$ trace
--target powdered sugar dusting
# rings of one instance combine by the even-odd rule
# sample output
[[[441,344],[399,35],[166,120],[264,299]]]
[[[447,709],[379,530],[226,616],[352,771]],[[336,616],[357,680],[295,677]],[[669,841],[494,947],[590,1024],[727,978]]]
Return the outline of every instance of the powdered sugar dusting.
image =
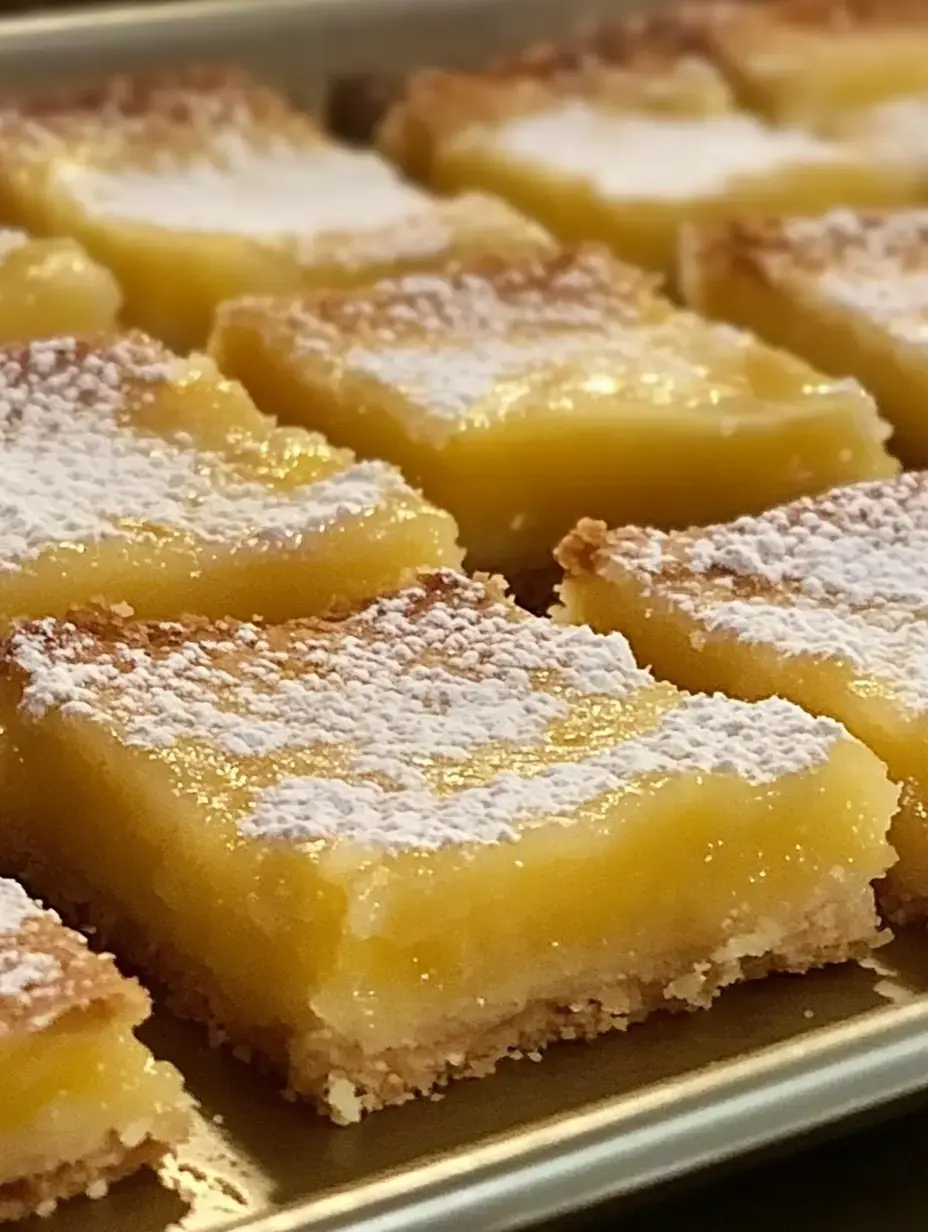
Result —
[[[555,671],[566,686],[584,694],[623,696],[649,683],[649,676],[636,668],[625,640],[618,635],[603,639],[585,630],[561,630],[544,620],[513,620],[513,609],[502,602],[479,608],[486,596],[479,585],[451,575],[448,602],[435,602],[413,615],[425,592],[414,590],[380,601],[336,629],[297,628],[277,651],[272,637],[249,626],[239,627],[234,644],[197,639],[161,655],[126,647],[84,663],[79,639],[50,652],[41,636],[19,635],[13,640],[16,659],[30,674],[21,706],[34,716],[55,705],[66,715],[116,719],[128,744],[148,748],[166,748],[185,738],[210,741],[232,756],[260,756],[287,749],[350,744],[358,750],[353,762],[356,772],[384,773],[407,784],[426,781],[416,762],[436,757],[462,761],[474,750],[495,741],[523,744],[542,741],[551,723],[569,713],[568,700],[537,688],[532,673]],[[230,651],[241,656],[237,670],[223,665]]]
[[[910,344],[928,347],[928,210],[899,211],[883,215],[858,215],[848,210],[835,210],[821,217],[790,219],[783,224],[786,247],[766,255],[766,261],[781,274],[799,274],[809,282],[814,293],[825,300],[860,313],[888,330],[893,337]]]
[[[886,681],[902,704],[918,712],[928,710],[928,473],[912,471],[892,480],[853,485],[706,531],[665,534],[658,532],[616,538],[608,547],[601,568],[607,578],[631,569],[708,629],[730,632],[743,641],[771,646],[784,655],[804,654],[848,663],[859,673]]]
[[[23,231],[11,229],[0,229],[0,263],[7,258],[11,253],[25,247],[30,241],[29,236]]]
[[[840,116],[840,135],[859,146],[870,156],[912,168],[928,168],[928,94],[907,95],[853,111],[845,116]]]
[[[263,240],[295,236],[305,247],[304,256],[311,261],[315,244],[323,233],[408,223],[416,218],[429,220],[433,206],[427,195],[404,183],[378,155],[318,143],[302,146],[280,141],[254,145],[234,131],[216,133],[205,152],[190,156],[163,150],[151,166],[109,168],[79,163],[61,163],[56,172],[65,188],[94,216],[116,222],[145,224],[179,231],[233,235]]]
[[[738,414],[760,401],[753,358],[759,345],[748,333],[671,309],[636,275],[590,251],[534,261],[523,268],[412,276],[382,281],[368,292],[292,302],[257,300],[230,308],[267,339],[267,346],[319,379],[314,363],[328,364],[326,379],[344,391],[345,398],[353,403],[371,396],[345,383],[374,378],[395,396],[382,399],[385,412],[403,420],[407,430],[442,434],[471,420],[502,417],[514,408],[566,414],[600,396],[681,410],[720,412],[734,400]],[[789,403],[834,396],[839,384],[798,367]]]
[[[580,179],[602,198],[621,200],[649,199],[676,200],[723,194],[738,178],[768,175],[792,165],[833,163],[849,157],[837,147],[798,130],[772,129],[753,117],[733,112],[691,119],[621,112],[597,108],[583,100],[569,99],[554,108],[512,120],[487,135],[478,129],[472,139],[482,144],[488,140],[499,153],[556,174]]]
[[[506,771],[488,783],[442,797],[424,789],[390,792],[376,785],[315,778],[296,778],[262,792],[253,813],[242,824],[243,833],[301,841],[336,837],[378,847],[427,849],[447,842],[494,843],[516,840],[522,828],[568,819],[575,810],[606,795],[637,789],[643,781],[690,774],[731,774],[759,786],[826,761],[836,741],[845,737],[843,727],[829,720],[813,719],[795,706],[778,699],[752,705],[720,697],[688,697],[663,716],[654,731],[624,741],[578,762],[555,764],[528,778]]]
[[[377,509],[401,483],[395,471],[379,463],[357,464],[317,483],[285,490],[243,478],[227,456],[196,449],[184,434],[161,435],[135,430],[125,422],[127,388],[143,405],[176,374],[168,355],[142,338],[128,338],[96,351],[63,339],[0,351],[0,572],[16,572],[51,546],[179,532],[231,548],[250,541],[297,546],[301,537],[345,517]]]
[[[102,643],[92,631],[52,621],[37,622],[13,636],[10,655],[27,677],[20,709],[33,722],[53,708],[66,717],[105,724],[131,746],[157,751],[185,741],[202,741],[241,761],[241,775],[254,774],[252,760],[286,749],[312,753],[313,774],[293,769],[256,794],[239,827],[249,837],[338,838],[394,849],[514,840],[529,814],[551,820],[650,774],[730,772],[758,785],[821,762],[842,732],[836,725],[811,718],[785,702],[748,707],[722,699],[688,699],[664,715],[656,732],[627,739],[619,727],[592,745],[553,736],[553,725],[570,719],[587,698],[586,722],[617,723],[603,707],[655,689],[651,676],[636,667],[625,640],[524,615],[479,581],[444,572],[336,623],[298,622],[279,629],[233,624],[185,638],[182,626],[147,626],[161,635],[124,633],[124,643]],[[494,749],[509,750],[487,782],[468,780],[469,763]],[[337,773],[319,773],[320,755]]]
[[[46,914],[15,881],[0,878],[0,998],[21,998],[43,985],[47,985],[61,976],[61,969],[57,960],[50,955],[32,950],[22,944],[19,935],[27,923]]]

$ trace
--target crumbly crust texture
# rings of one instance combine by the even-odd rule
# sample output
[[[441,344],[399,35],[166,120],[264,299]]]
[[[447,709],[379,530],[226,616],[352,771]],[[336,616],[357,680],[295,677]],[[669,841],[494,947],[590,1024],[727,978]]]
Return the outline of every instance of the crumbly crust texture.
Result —
[[[707,1008],[727,986],[780,972],[801,973],[826,965],[861,959],[891,938],[880,926],[869,887],[849,891],[846,900],[830,902],[771,928],[768,952],[757,953],[758,937],[730,940],[724,950],[703,963],[666,967],[658,979],[585,980],[555,996],[541,996],[514,1013],[509,1006],[504,1017],[467,1026],[447,1024],[435,1039],[423,1039],[417,1047],[368,1056],[353,1043],[334,1036],[321,1025],[316,1035],[295,1040],[284,1027],[259,1029],[240,1021],[211,973],[169,948],[153,946],[143,929],[130,926],[94,892],[88,892],[69,870],[52,870],[64,896],[83,919],[91,920],[104,939],[150,972],[166,988],[165,1001],[173,1011],[207,1026],[212,1046],[231,1048],[235,1057],[283,1077],[291,1097],[305,1099],[338,1124],[352,1124],[369,1112],[415,1099],[458,1079],[489,1076],[503,1059],[538,1059],[538,1052],[554,1042],[588,1040],[612,1030],[624,1030],[657,1012],[686,1012]]]
[[[0,1222],[22,1219],[33,1215],[47,1216],[52,1214],[59,1202],[80,1195],[95,1198],[104,1198],[110,1185],[143,1167],[156,1165],[168,1149],[164,1144],[148,1139],[128,1149],[115,1132],[110,1134],[107,1142],[91,1155],[77,1162],[64,1164],[48,1172],[31,1176],[0,1186]]]

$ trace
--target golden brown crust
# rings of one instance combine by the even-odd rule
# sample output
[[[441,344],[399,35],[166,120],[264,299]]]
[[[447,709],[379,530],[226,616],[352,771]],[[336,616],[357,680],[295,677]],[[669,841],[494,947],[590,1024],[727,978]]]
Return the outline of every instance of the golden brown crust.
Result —
[[[54,914],[37,908],[37,914],[28,916],[15,933],[0,932],[0,1038],[42,1030],[52,1022],[72,1012],[93,1012],[107,1017],[116,1015],[128,1019],[133,1026],[147,1018],[150,999],[138,983],[121,975],[111,956],[92,953],[81,935],[65,927]],[[4,994],[2,976],[18,970],[27,971],[34,966],[34,974],[26,981],[16,980],[17,989]]]
[[[596,563],[599,552],[609,542],[611,534],[605,522],[589,519],[582,519],[558,544],[554,552],[555,559],[568,575],[580,575],[596,572]]]
[[[115,1132],[110,1134],[107,1142],[91,1155],[75,1163],[63,1164],[52,1171],[22,1178],[14,1182],[0,1185],[0,1222],[25,1218],[33,1214],[48,1215],[60,1201],[82,1194],[103,1197],[110,1184],[133,1173],[143,1166],[154,1166],[167,1153],[167,1145],[148,1139],[128,1150]]]
[[[203,63],[189,63],[174,67],[114,75],[89,82],[31,91],[0,93],[0,110],[14,111],[26,119],[47,120],[57,117],[86,115],[103,124],[114,123],[133,117],[158,117],[171,123],[197,123],[207,110],[215,119],[234,118],[244,107],[255,116],[271,118],[290,109],[283,96],[273,89],[260,85],[251,74],[237,66]]]
[[[511,55],[499,57],[490,63],[486,74],[491,77],[528,76],[545,79],[575,75],[585,77],[606,67],[631,69],[636,72],[664,72],[677,66],[681,59],[704,56],[706,49],[706,32],[717,22],[724,19],[735,6],[723,0],[704,0],[704,2],[686,3],[635,13],[625,18],[589,23],[577,28],[569,38],[560,42],[539,42]]]

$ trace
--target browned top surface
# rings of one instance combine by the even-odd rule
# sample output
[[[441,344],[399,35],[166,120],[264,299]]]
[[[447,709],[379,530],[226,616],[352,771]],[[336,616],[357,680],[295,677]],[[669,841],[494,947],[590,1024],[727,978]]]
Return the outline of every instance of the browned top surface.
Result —
[[[657,278],[620,262],[598,246],[582,246],[510,261],[494,258],[479,258],[441,273],[409,275],[380,281],[371,288],[293,297],[248,298],[220,308],[219,324],[245,324],[297,333],[311,327],[337,331],[339,335],[385,345],[451,335],[478,338],[489,334],[501,338],[514,331],[601,327],[611,322],[633,322],[665,311],[665,304],[656,294]]]
[[[70,1012],[92,1010],[106,1016],[125,1016],[132,1026],[147,1016],[148,998],[137,983],[121,976],[110,956],[91,953],[83,936],[63,926],[57,915],[34,904],[16,883],[0,878],[0,1042],[7,1036],[38,1032]]]

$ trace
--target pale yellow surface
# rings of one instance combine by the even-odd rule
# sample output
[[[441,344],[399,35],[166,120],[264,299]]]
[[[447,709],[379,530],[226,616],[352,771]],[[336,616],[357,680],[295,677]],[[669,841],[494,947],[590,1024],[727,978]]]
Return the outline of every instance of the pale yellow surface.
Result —
[[[772,344],[792,351],[823,372],[856,378],[876,398],[880,411],[893,430],[886,447],[909,468],[928,465],[928,302],[919,284],[928,280],[928,223],[918,244],[902,248],[883,265],[883,293],[878,275],[861,285],[856,303],[852,246],[858,243],[866,250],[867,238],[854,239],[854,219],[835,214],[835,251],[818,260],[805,258],[802,249],[773,243],[766,253],[762,243],[754,260],[713,241],[713,232],[693,230],[681,240],[681,289],[691,307],[711,317],[749,329]],[[843,299],[829,293],[828,274],[842,280],[845,265],[840,256],[843,242],[852,249]],[[841,228],[850,225],[851,234],[842,241]]]
[[[848,144],[814,140],[811,133],[780,134],[738,109],[726,86],[707,64],[687,59],[624,72],[590,58],[593,67],[560,77],[556,72],[481,78],[432,74],[413,79],[406,99],[388,116],[381,134],[381,146],[399,163],[442,191],[482,190],[496,194],[539,221],[562,240],[602,240],[624,259],[673,275],[677,234],[683,222],[820,211],[836,204],[879,206],[909,204],[923,196],[923,176],[904,164],[885,164]]]
[[[406,571],[425,565],[456,565],[460,559],[453,520],[398,481],[368,508],[331,509],[325,517],[315,518],[311,485],[337,477],[355,461],[347,451],[332,448],[320,435],[280,427],[259,412],[238,384],[222,379],[207,359],[176,360],[168,356],[169,376],[149,387],[127,378],[118,432],[129,445],[183,451],[212,492],[240,492],[255,510],[251,531],[239,529],[228,541],[197,523],[200,495],[186,496],[182,469],[176,484],[175,523],[158,524],[157,510],[149,522],[116,517],[114,536],[68,536],[0,573],[0,622],[16,616],[58,614],[97,599],[129,603],[139,616],[262,614],[274,620],[321,610],[337,602],[366,598],[398,583]],[[306,501],[306,515],[288,535],[265,534],[272,518],[260,501],[292,498],[295,503]],[[105,473],[98,481],[126,484],[125,470],[117,465],[109,482]],[[35,461],[38,488],[46,465],[37,449]],[[101,431],[98,448],[106,452],[108,435]],[[47,474],[52,487],[58,472]],[[153,482],[146,472],[139,482]]]
[[[76,242],[66,239],[27,239],[4,252],[5,233],[0,232],[0,342],[106,330],[115,326],[121,298],[117,282],[109,271],[92,260]]]
[[[194,70],[111,80],[85,96],[23,103],[22,115],[10,110],[0,120],[4,154],[0,177],[0,220],[38,235],[71,235],[117,276],[124,295],[124,318],[181,351],[204,344],[216,304],[237,294],[356,284],[399,270],[437,267],[472,251],[518,252],[547,246],[545,233],[502,203],[475,196],[443,203],[402,182],[377,155],[336,145],[306,116],[239,73]]]
[[[928,90],[928,30],[915,7],[876,2],[850,3],[845,6],[835,0],[787,2],[776,4],[732,6],[732,14],[715,32],[718,51],[742,101],[778,122],[820,123],[834,111]]]
[[[561,586],[561,597],[567,618],[574,623],[587,624],[600,631],[620,630],[630,641],[640,662],[651,664],[657,674],[686,689],[715,691],[751,701],[774,695],[788,698],[812,713],[831,716],[841,722],[885,760],[894,781],[905,784],[900,809],[894,819],[890,839],[900,858],[887,880],[893,908],[923,916],[928,902],[928,781],[924,771],[925,721],[908,714],[899,706],[891,684],[863,675],[850,664],[808,655],[785,654],[762,642],[752,643],[728,631],[708,629],[704,622],[661,594],[661,586],[644,588],[634,577],[617,570],[607,579],[592,572],[568,574]],[[723,602],[726,592],[700,576],[692,576],[688,588],[701,595],[700,605],[711,606],[712,596]]]
[[[170,1066],[156,1061],[123,1023],[104,1024],[79,1014],[48,1029],[18,1040],[0,1042],[0,1184],[43,1174],[67,1163],[76,1163],[106,1147],[111,1132],[123,1138],[127,1150],[148,1137],[167,1143],[182,1139],[188,1101],[183,1097],[180,1075]]]
[[[400,466],[410,481],[457,518],[470,564],[511,572],[545,565],[556,542],[582,515],[670,527],[727,518],[856,478],[886,476],[897,468],[882,446],[884,428],[862,394],[825,379],[805,364],[736,332],[715,327],[644,292],[629,271],[588,253],[523,272],[524,318],[506,327],[505,340],[528,348],[524,363],[492,375],[492,356],[501,334],[491,323],[433,325],[414,287],[383,283],[378,289],[369,326],[363,324],[360,297],[338,305],[277,301],[228,305],[220,315],[210,348],[222,369],[244,382],[258,404],[370,457],[386,457]],[[449,303],[507,303],[515,282],[504,267],[452,294]],[[569,314],[576,287],[602,319],[575,355],[558,362],[557,349],[574,330]],[[432,369],[446,355],[446,383],[433,396],[444,400],[460,386],[463,398],[457,410],[435,411],[416,379],[424,362]],[[567,324],[541,327],[531,320],[538,289],[553,314],[560,312]],[[574,285],[558,281],[564,269],[577,271]]]

